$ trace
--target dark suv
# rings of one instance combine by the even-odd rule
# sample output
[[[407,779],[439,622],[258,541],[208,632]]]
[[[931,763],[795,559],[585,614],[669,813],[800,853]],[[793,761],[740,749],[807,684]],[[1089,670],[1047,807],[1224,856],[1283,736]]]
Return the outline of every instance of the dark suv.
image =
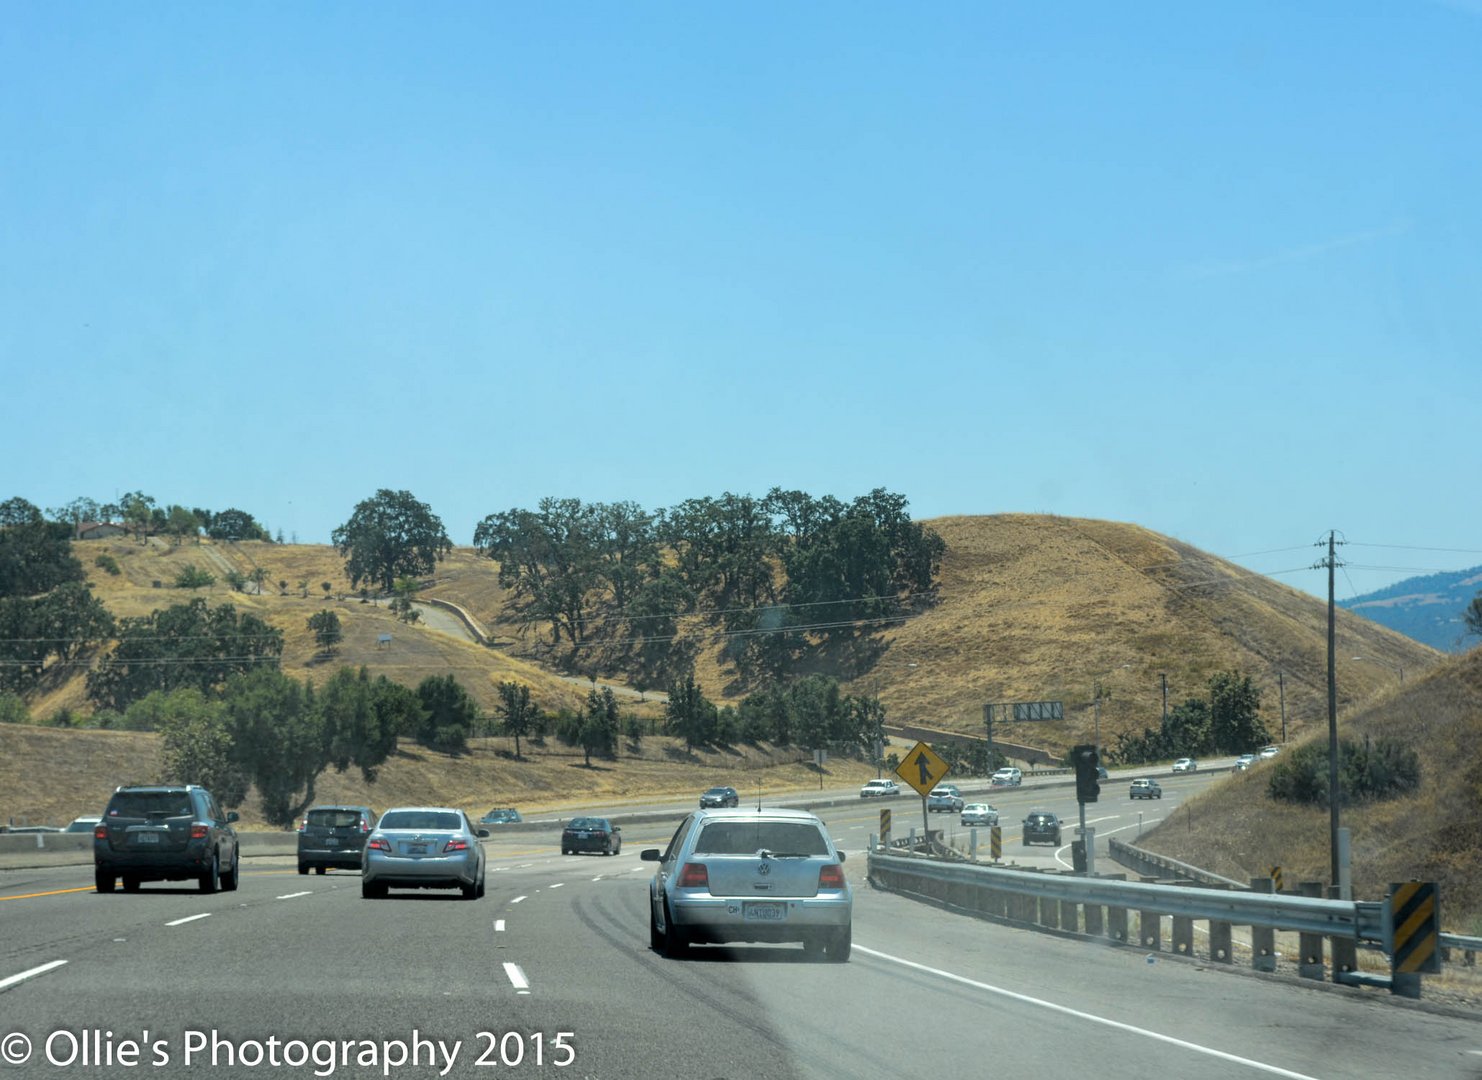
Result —
[[[1057,846],[1061,844],[1061,822],[1057,815],[1051,812],[1040,810],[1031,810],[1022,823],[1022,838],[1024,845],[1039,842],[1049,842]]]
[[[305,875],[312,868],[320,875],[330,867],[354,870],[361,869],[363,850],[377,817],[370,808],[362,806],[336,806],[313,806],[306,812],[298,831],[297,848],[298,874]]]
[[[238,820],[237,812],[223,814],[212,795],[199,785],[119,786],[110,800],[101,821],[94,828],[95,882],[98,893],[112,892],[117,879],[121,877],[125,892],[137,891],[142,881],[196,880],[202,893],[237,889],[239,856],[237,834],[230,824]]]

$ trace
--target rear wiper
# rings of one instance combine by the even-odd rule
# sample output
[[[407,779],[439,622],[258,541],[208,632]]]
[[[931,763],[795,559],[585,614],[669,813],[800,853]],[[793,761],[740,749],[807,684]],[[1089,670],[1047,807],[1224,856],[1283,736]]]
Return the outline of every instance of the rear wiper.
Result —
[[[797,859],[808,858],[811,856],[806,852],[776,852],[765,849],[761,849],[758,853],[761,858],[766,859]]]

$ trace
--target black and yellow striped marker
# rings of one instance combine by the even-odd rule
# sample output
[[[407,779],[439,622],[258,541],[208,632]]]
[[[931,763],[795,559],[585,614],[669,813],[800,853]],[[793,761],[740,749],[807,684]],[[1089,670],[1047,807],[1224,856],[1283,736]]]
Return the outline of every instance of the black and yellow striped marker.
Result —
[[[1002,831],[1000,826],[995,825],[991,827],[990,838],[990,845],[991,857],[994,862],[1002,861]]]
[[[1435,882],[1409,882],[1391,885],[1390,906],[1390,924],[1392,928],[1392,972],[1404,974],[1437,974],[1441,972],[1439,942],[1439,904]]]

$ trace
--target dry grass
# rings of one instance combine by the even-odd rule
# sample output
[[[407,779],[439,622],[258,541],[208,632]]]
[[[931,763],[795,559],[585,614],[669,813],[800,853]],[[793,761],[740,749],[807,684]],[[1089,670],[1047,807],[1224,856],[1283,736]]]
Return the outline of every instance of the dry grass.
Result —
[[[645,737],[638,749],[625,742],[618,761],[595,760],[588,769],[581,754],[550,741],[545,747],[523,743],[524,760],[514,760],[512,739],[476,739],[468,754],[453,757],[405,742],[370,785],[355,771],[321,774],[316,791],[316,801],[366,804],[377,808],[428,802],[458,806],[480,814],[494,805],[513,805],[524,811],[562,812],[607,807],[646,797],[668,798],[722,784],[734,785],[744,795],[817,789],[820,777],[804,750],[748,747],[687,753],[681,744],[667,738]],[[114,786],[160,781],[159,737],[150,733],[48,729],[22,725],[0,725],[0,822],[64,825],[75,816],[98,812]],[[861,783],[875,772],[860,763],[835,758],[828,762],[822,779],[826,785]],[[265,827],[255,795],[241,810],[244,827]]]
[[[1359,898],[1381,899],[1390,883],[1415,879],[1439,882],[1445,930],[1475,935],[1482,932],[1482,862],[1477,853],[1482,831],[1482,649],[1472,649],[1364,707],[1340,717],[1340,737],[1360,740],[1385,736],[1401,738],[1418,751],[1422,769],[1422,788],[1416,796],[1343,809],[1341,823],[1351,830],[1354,889]],[[1287,881],[1327,881],[1330,875],[1329,818],[1326,809],[1296,807],[1271,800],[1266,792],[1271,762],[1234,775],[1188,803],[1140,841],[1146,847],[1238,880],[1264,875],[1271,865],[1282,865]],[[1311,736],[1326,740],[1325,730]]]

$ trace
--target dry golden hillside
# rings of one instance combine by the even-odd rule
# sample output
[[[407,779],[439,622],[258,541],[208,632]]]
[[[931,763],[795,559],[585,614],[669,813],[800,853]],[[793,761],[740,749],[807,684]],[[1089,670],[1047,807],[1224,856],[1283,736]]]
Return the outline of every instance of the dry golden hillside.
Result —
[[[1390,882],[1418,879],[1439,882],[1445,930],[1473,935],[1482,933],[1482,859],[1478,858],[1478,838],[1482,836],[1482,648],[1474,648],[1411,680],[1383,694],[1340,721],[1340,738],[1398,737],[1415,748],[1421,760],[1421,787],[1418,795],[1342,809],[1341,824],[1351,830],[1354,892],[1359,899],[1381,899]],[[1239,880],[1265,874],[1270,865],[1282,865],[1287,881],[1326,881],[1330,878],[1329,816],[1326,808],[1297,807],[1270,799],[1267,792],[1273,762],[1264,762],[1246,773],[1233,774],[1181,808],[1174,817],[1138,841],[1143,846]],[[1326,729],[1307,735],[1326,745]]]

